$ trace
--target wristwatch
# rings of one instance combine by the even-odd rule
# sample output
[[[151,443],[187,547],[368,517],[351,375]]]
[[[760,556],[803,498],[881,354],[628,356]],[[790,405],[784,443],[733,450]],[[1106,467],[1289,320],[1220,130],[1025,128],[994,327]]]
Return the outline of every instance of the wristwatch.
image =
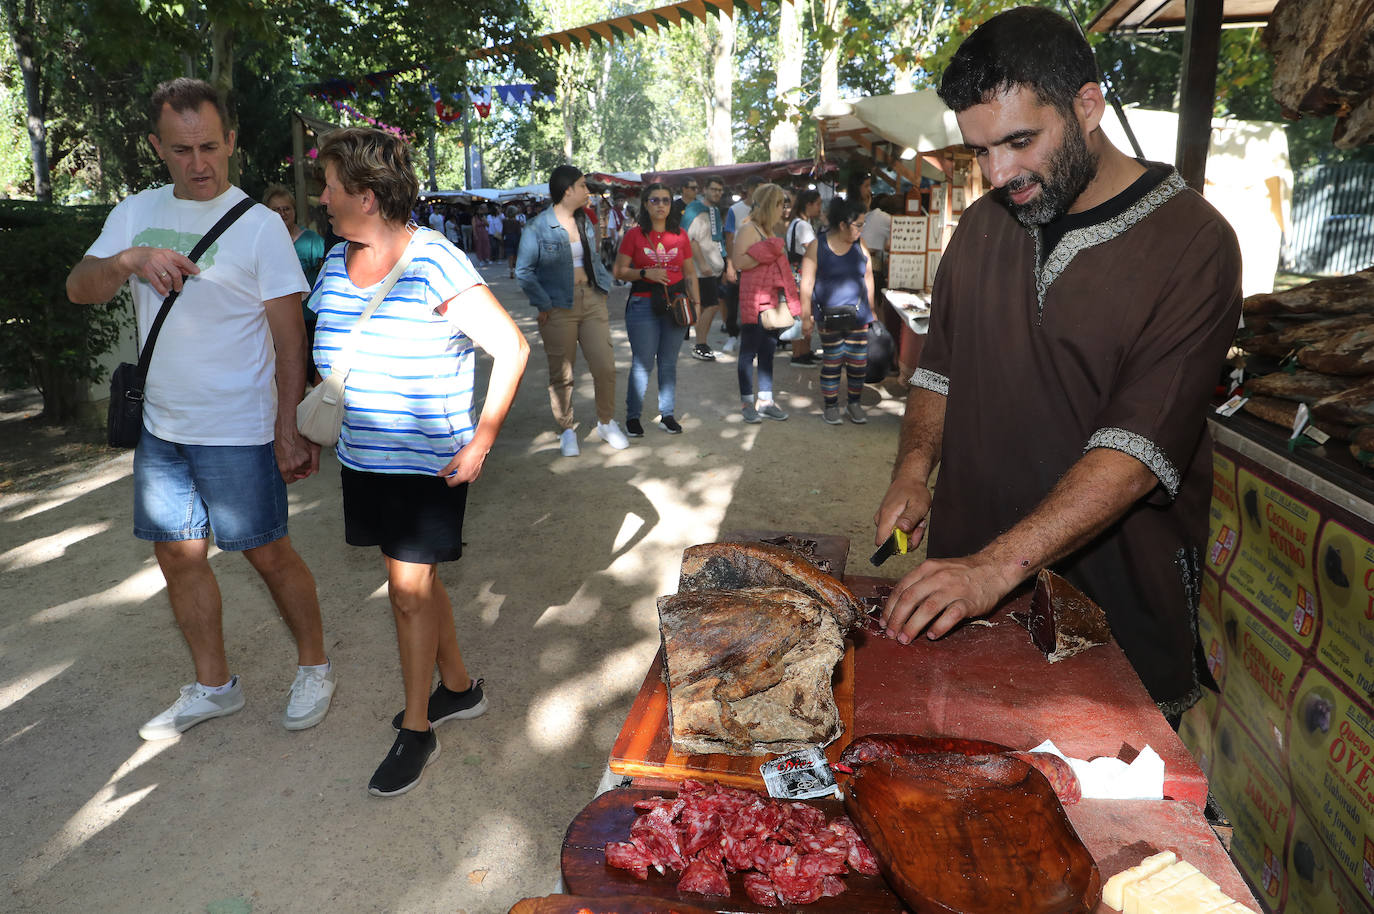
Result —
[[[646,279],[646,269],[642,268],[639,271],[640,280]]]

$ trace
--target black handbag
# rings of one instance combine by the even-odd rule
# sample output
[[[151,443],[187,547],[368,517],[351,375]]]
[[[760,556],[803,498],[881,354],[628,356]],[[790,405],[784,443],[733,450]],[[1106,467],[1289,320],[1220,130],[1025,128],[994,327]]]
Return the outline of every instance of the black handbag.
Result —
[[[863,326],[859,318],[859,311],[857,305],[841,305],[837,306],[827,306],[822,309],[820,331],[830,333],[848,333],[858,329]]]
[[[686,284],[683,280],[670,285],[654,282],[648,284],[652,311],[657,315],[663,316],[672,313],[674,298],[679,295],[686,297]]]
[[[132,448],[137,446],[143,428],[142,413],[147,374],[154,345],[172,305],[180,294],[174,289],[165,298],[141,350],[138,363],[120,363],[112,374],[107,415],[107,438],[109,446],[119,448]],[[228,227],[256,204],[251,198],[245,198],[228,211],[197,243],[187,257],[194,263]]]

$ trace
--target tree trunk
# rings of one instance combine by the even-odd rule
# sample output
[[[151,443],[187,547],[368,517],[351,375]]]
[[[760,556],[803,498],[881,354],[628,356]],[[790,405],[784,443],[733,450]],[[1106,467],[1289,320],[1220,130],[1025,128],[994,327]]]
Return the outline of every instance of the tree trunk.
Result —
[[[838,77],[839,45],[837,43],[829,47],[823,48],[821,64],[819,106],[826,109],[838,101]],[[823,0],[823,20],[826,25],[834,28],[838,26],[840,5],[839,0]]]
[[[572,163],[576,133],[574,95],[575,89],[573,52],[565,50],[560,54],[559,67],[559,98],[562,116],[564,135],[563,159],[565,163]]]
[[[796,119],[800,115],[797,107],[800,97],[802,58],[802,41],[799,12],[796,5],[785,1],[779,4],[779,23],[776,86],[776,98],[787,105],[783,119],[776,124],[770,134],[770,159],[777,160],[797,158],[799,140]]]
[[[428,178],[427,185],[430,191],[437,190],[436,176],[437,158],[437,149],[436,126],[431,123],[428,130],[427,155]]]
[[[721,12],[717,17],[718,30],[710,48],[712,64],[712,92],[708,117],[708,154],[711,165],[730,164],[734,163],[732,120],[733,58],[735,39],[735,21],[730,15]]]
[[[229,123],[224,125],[227,130],[237,130],[238,124],[236,110],[232,105],[233,91],[233,70],[235,53],[233,28],[212,19],[209,26],[209,32],[212,52],[209,82],[217,91],[228,113]],[[229,179],[231,184],[239,185],[241,170],[240,151],[236,148],[229,162]]]
[[[42,64],[38,46],[36,1],[26,0],[22,18],[16,0],[0,0],[12,42],[14,53],[22,75],[26,107],[26,126],[29,137],[36,199],[41,202],[52,202],[52,189],[47,144],[46,112],[42,96]]]

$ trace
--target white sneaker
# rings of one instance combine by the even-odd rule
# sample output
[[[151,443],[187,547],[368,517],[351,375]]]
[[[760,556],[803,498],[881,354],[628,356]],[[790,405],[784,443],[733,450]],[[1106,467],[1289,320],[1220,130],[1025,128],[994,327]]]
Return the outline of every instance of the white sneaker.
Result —
[[[560,448],[562,456],[567,457],[574,457],[580,455],[580,449],[575,429],[565,429],[560,436]]]
[[[298,668],[295,679],[291,687],[287,706],[282,719],[283,726],[289,730],[303,730],[314,726],[323,720],[329,709],[335,689],[335,674],[331,663],[324,672]]]
[[[596,429],[602,440],[616,450],[626,449],[629,445],[629,439],[614,419],[606,423],[598,423]]]
[[[139,731],[139,736],[146,740],[169,739],[206,720],[235,713],[244,706],[245,701],[238,677],[233,676],[230,690],[221,694],[214,694],[197,682],[181,687],[179,698],[167,709],[143,725]]]
[[[732,353],[737,351],[739,347],[739,338],[731,336],[727,338],[722,347],[722,352],[728,353]]]

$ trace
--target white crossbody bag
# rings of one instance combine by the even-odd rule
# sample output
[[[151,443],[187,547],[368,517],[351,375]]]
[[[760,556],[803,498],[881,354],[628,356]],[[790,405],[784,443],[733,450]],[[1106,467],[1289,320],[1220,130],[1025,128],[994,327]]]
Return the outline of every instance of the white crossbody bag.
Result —
[[[334,445],[338,440],[345,411],[345,383],[360,329],[380,305],[409,265],[413,255],[414,235],[401,256],[376,290],[332,362],[330,375],[307,394],[297,409],[297,427],[301,434],[311,441],[323,446]]]

